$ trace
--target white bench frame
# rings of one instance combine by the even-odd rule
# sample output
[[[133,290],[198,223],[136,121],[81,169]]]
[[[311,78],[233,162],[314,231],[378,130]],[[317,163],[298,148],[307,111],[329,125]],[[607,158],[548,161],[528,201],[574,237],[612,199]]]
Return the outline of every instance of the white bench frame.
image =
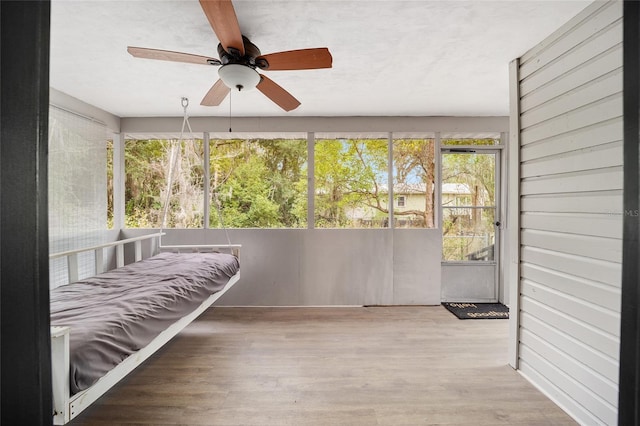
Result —
[[[57,425],[65,424],[78,415],[175,336],[208,308],[239,280],[240,272],[233,276],[222,290],[210,296],[197,308],[171,325],[150,342],[147,346],[132,354],[106,374],[90,387],[74,395],[70,395],[69,375],[70,371],[69,335],[72,330],[68,327],[51,327],[52,374],[53,392],[53,423]],[[178,252],[204,252],[222,249],[230,249],[234,255],[238,256],[241,245],[205,245],[193,246],[189,245],[161,246],[157,243],[162,233],[157,233],[127,239],[78,250],[72,250],[51,255],[50,259],[66,257],[69,267],[70,282],[77,280],[77,254],[83,252],[92,251],[96,252],[96,271],[104,272],[104,249],[116,246],[116,267],[124,267],[124,245],[130,243],[135,244],[135,261],[142,260],[141,241],[151,240],[152,248],[151,253],[155,254],[158,250]]]

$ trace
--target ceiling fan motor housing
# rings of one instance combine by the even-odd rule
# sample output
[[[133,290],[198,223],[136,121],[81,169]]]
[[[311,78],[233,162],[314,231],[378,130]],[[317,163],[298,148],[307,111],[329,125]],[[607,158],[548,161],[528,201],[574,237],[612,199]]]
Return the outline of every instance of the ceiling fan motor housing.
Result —
[[[217,48],[222,65],[231,64],[236,64],[245,65],[254,68],[268,69],[269,65],[267,60],[260,57],[261,53],[258,47],[254,44],[246,37],[242,36],[244,48],[244,55],[241,55],[239,50],[233,47],[229,47],[226,51],[220,43]]]

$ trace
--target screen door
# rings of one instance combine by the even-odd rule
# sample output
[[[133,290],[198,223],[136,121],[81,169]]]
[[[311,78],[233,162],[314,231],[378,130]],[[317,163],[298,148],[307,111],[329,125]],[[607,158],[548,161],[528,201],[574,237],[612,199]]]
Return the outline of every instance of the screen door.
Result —
[[[500,198],[498,193],[499,171],[499,150],[487,150],[455,149],[442,149],[441,156],[441,222],[443,251],[442,256],[442,300],[449,302],[496,302],[498,298],[499,211],[497,202]]]

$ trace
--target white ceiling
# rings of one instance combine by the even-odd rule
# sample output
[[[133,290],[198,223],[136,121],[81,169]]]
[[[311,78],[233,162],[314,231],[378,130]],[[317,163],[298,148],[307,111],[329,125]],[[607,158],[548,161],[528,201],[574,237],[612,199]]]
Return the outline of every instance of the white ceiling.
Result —
[[[266,54],[278,51],[327,46],[333,55],[333,69],[264,72],[302,102],[301,106],[288,114],[257,91],[233,93],[230,113],[235,116],[418,116],[508,115],[508,63],[535,45],[588,5],[591,1],[454,1],[381,1],[235,0],[234,4],[242,32]],[[177,116],[182,114],[181,97],[188,97],[190,116],[228,116],[230,108],[229,97],[218,107],[201,107],[199,102],[217,78],[217,67],[132,58],[125,49],[129,45],[177,51],[216,57],[218,42],[197,0],[148,1],[52,0],[50,86],[120,117]]]

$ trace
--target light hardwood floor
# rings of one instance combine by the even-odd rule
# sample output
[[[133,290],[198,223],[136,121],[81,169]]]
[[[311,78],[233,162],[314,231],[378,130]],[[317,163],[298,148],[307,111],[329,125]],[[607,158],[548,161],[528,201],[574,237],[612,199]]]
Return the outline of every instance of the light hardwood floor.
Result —
[[[361,425],[574,425],[570,418],[507,365],[508,320],[458,320],[441,306],[433,307],[301,308],[214,308],[209,310],[154,356],[74,421],[74,425]]]

